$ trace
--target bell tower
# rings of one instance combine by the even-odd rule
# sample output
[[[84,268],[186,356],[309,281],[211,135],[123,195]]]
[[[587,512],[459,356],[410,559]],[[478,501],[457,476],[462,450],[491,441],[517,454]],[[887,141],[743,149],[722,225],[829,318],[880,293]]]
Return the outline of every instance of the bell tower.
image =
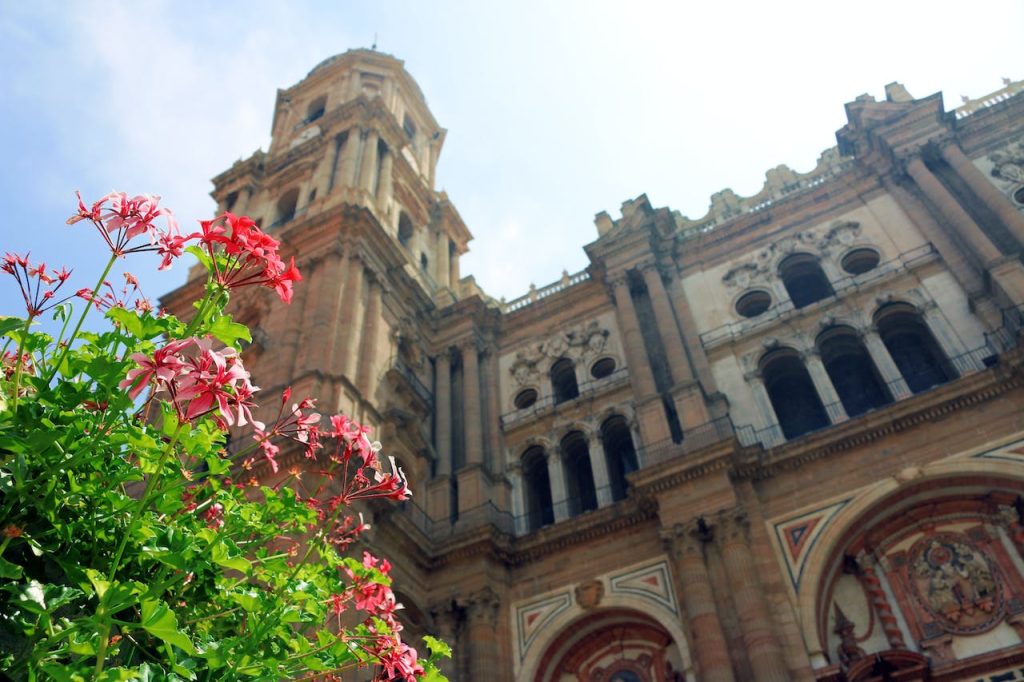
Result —
[[[256,289],[241,291],[233,301],[235,318],[254,328],[254,343],[246,352],[246,363],[268,396],[291,384],[296,395],[316,396],[324,413],[344,412],[373,427],[415,482],[426,481],[436,456],[430,444],[434,377],[428,350],[431,313],[461,300],[459,260],[472,236],[446,195],[434,189],[436,166],[446,133],[429,110],[422,92],[397,58],[361,48],[325,59],[297,84],[277,92],[269,151],[258,151],[213,179],[217,210],[249,215],[294,255],[304,278],[290,306],[282,306]],[[194,282],[164,298],[169,308]]]

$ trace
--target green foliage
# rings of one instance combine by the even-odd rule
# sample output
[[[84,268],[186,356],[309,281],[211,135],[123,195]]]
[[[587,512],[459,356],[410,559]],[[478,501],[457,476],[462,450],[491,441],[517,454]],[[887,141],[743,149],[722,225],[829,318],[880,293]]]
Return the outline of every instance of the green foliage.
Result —
[[[85,305],[74,332],[59,341],[32,328],[32,320],[0,316],[0,341],[8,342],[0,379],[0,671],[13,680],[278,680],[318,674],[336,674],[359,665],[374,666],[396,654],[393,621],[379,614],[380,606],[357,608],[354,600],[362,591],[390,595],[388,572],[373,561],[343,556],[338,550],[355,540],[355,514],[345,502],[331,509],[295,492],[293,479],[275,487],[251,485],[244,465],[259,444],[231,457],[226,450],[225,414],[217,409],[192,415],[148,377],[134,400],[120,385],[139,363],[176,339],[199,339],[189,353],[202,353],[202,342],[237,353],[250,332],[223,311],[228,292],[212,276],[190,322],[114,306],[106,314],[112,327],[99,333],[77,332],[89,306]],[[420,661],[419,679],[441,680],[436,661],[452,653],[440,640],[426,638],[431,656]],[[223,255],[191,246],[203,265],[226,267]],[[54,316],[67,327],[73,316],[70,303],[55,307]]]

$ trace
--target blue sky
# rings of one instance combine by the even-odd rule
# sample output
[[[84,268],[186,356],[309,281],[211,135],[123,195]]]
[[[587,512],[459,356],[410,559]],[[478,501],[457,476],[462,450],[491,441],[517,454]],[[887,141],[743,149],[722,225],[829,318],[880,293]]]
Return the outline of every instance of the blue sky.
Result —
[[[592,215],[604,209],[617,216],[620,202],[646,192],[656,206],[668,205],[694,218],[705,213],[710,194],[728,186],[744,196],[759,191],[766,170],[781,163],[806,172],[845,121],[842,105],[865,91],[882,98],[884,84],[898,79],[918,98],[942,90],[948,106],[1000,88],[1000,77],[1024,78],[1024,2],[941,2],[775,3],[433,2],[17,2],[0,3],[0,248],[75,267],[74,288],[91,286],[105,258],[98,235],[63,223],[74,207],[74,189],[95,198],[113,189],[159,193],[186,226],[212,213],[209,178],[268,142],[275,90],[293,85],[325,56],[372,44],[404,60],[448,134],[438,171],[438,188],[445,188],[476,237],[462,267],[491,293],[508,299],[587,265],[582,246],[596,237]],[[158,276],[152,258],[126,262],[153,298],[184,281],[185,267]],[[0,314],[23,313],[12,282],[0,288]]]

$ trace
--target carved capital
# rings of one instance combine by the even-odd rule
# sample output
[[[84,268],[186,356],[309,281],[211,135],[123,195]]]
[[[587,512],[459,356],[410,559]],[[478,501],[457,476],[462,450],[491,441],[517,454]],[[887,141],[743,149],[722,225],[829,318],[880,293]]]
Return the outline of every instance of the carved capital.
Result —
[[[496,627],[498,615],[500,608],[500,596],[488,586],[471,594],[460,604],[466,611],[470,625],[484,625],[492,629]]]
[[[700,519],[686,524],[677,524],[671,528],[662,529],[659,534],[667,552],[677,560],[695,556],[703,557],[703,547],[705,543],[710,542],[713,538],[713,529]]]
[[[715,540],[722,544],[735,543],[739,542],[746,543],[749,536],[750,523],[749,516],[742,508],[720,511],[717,515]]]

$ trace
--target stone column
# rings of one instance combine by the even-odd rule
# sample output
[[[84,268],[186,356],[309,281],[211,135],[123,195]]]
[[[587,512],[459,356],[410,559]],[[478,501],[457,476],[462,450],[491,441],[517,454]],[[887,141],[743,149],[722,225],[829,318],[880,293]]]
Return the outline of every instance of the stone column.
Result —
[[[389,148],[383,155],[380,163],[379,180],[377,190],[377,201],[383,212],[387,215],[393,192],[393,154]]]
[[[448,236],[443,230],[439,230],[436,236],[436,278],[437,282],[440,287],[450,287],[449,242]]]
[[[711,538],[702,528],[686,527],[678,523],[674,528],[662,530],[660,534],[668,552],[673,559],[683,609],[689,629],[689,645],[697,665],[698,678],[703,682],[733,682],[734,678],[725,637],[723,633],[704,557],[704,544]]]
[[[914,225],[921,231],[926,239],[931,243],[970,297],[976,298],[984,293],[985,285],[979,272],[971,263],[967,254],[935,220],[917,196],[889,178],[882,178],[883,185],[889,192]]]
[[[625,274],[621,274],[612,281],[616,310],[620,327],[623,335],[623,345],[628,357],[630,375],[634,382],[634,390],[636,399],[640,400],[656,394],[656,385],[646,353],[643,338]]]
[[[859,580],[877,616],[890,647],[896,649],[905,649],[906,647],[900,627],[881,582],[874,569],[876,561],[873,556],[862,552],[857,558],[857,565],[859,569]]]
[[[693,363],[697,376],[708,394],[716,393],[718,389],[697,331],[697,325],[691,309],[681,280],[681,276],[677,275],[670,282],[671,301],[678,317],[681,332],[685,346]]]
[[[644,268],[643,273],[655,316],[656,324],[665,349],[675,387],[672,392],[677,414],[684,430],[701,426],[710,421],[702,392],[694,380],[694,374],[681,339],[678,327],[661,275],[656,266],[652,264]]]
[[[374,194],[375,178],[375,174],[377,169],[378,143],[378,133],[371,129],[366,134],[364,141],[359,180],[359,186],[370,194]]]
[[[778,419],[764,383],[762,374],[759,370],[744,373],[744,378],[750,387],[754,401],[762,418],[762,426],[766,428],[760,433],[763,444],[767,447],[771,447],[785,440]]]
[[[487,431],[487,456],[485,460],[490,471],[500,474],[504,469],[504,462],[501,456],[501,413],[499,387],[499,364],[497,348],[492,345],[485,351],[487,360],[485,383],[487,395],[487,422],[489,427]]]
[[[744,512],[733,510],[720,513],[715,533],[725,567],[749,660],[757,682],[787,682],[791,679],[778,641],[775,635],[776,625],[772,622],[753,563],[748,542],[749,520]]]
[[[465,604],[466,617],[464,643],[469,648],[469,677],[473,680],[486,680],[495,678],[495,673],[499,668],[499,655],[496,643],[496,628],[500,604],[499,596],[488,586],[470,595]]]
[[[457,249],[455,252],[449,254],[449,277],[450,287],[458,294],[459,283],[461,279],[459,255]]]
[[[817,349],[813,349],[803,354],[804,363],[817,392],[823,403],[831,423],[835,424],[848,420],[848,416],[837,392],[824,366]]]
[[[1001,255],[988,237],[966,212],[955,198],[929,170],[919,157],[913,157],[906,163],[906,171],[933,205],[952,222],[958,233],[964,238],[986,266],[991,263],[1000,259]]]
[[[451,474],[452,468],[451,452],[452,448],[451,393],[451,360],[448,350],[444,349],[436,358],[435,416],[437,428],[436,446],[438,459],[437,476],[447,476]]]
[[[993,210],[1018,242],[1018,247],[1024,244],[1024,216],[1013,206],[1008,198],[994,186],[963,152],[951,138],[941,149],[941,155],[955,172],[968,186],[974,194]]]
[[[340,171],[336,179],[336,184],[351,187],[355,186],[356,180],[357,161],[361,144],[361,131],[357,128],[352,128],[348,131],[348,135],[342,153],[340,164]]]
[[[465,427],[466,461],[468,465],[482,465],[483,455],[482,412],[481,407],[478,346],[475,340],[470,340],[460,347],[463,366],[463,383],[465,410]]]
[[[383,294],[379,278],[375,276],[370,276],[368,284],[367,307],[362,327],[363,335],[356,373],[357,377],[356,385],[364,399],[370,399],[374,388],[373,379],[379,375],[377,365],[377,352],[380,345],[379,338],[379,331],[381,324],[381,299]]]
[[[861,338],[876,368],[879,372],[894,400],[900,400],[913,396],[907,383],[884,343],[879,335],[876,327],[872,326],[862,330]]]
[[[568,497],[563,464],[560,453],[554,452],[545,452],[550,484],[554,519],[556,523],[568,518]]]
[[[678,331],[678,327],[669,302],[660,273],[656,265],[650,264],[642,268],[642,272],[650,297],[659,334],[663,342],[673,378],[677,384],[693,381],[693,374]]]
[[[921,307],[923,320],[948,361],[960,375],[984,369],[982,364],[971,357],[961,357],[965,351],[961,340],[942,312],[933,300]]]
[[[603,440],[598,435],[591,435],[588,439],[588,451],[597,497],[598,506],[602,507],[612,503],[612,497],[607,462],[607,454],[604,448]]]
[[[351,255],[349,262],[349,269],[348,276],[345,286],[345,299],[342,315],[342,331],[345,335],[346,342],[342,349],[344,354],[343,373],[351,383],[356,384],[356,372],[359,360],[359,354],[360,342],[366,332],[362,327],[365,316],[365,308],[363,304],[364,288],[366,279],[364,262],[362,256]]]
[[[450,682],[459,682],[456,672],[458,659],[462,654],[457,647],[458,621],[457,614],[450,601],[434,606],[431,610],[438,638],[453,648],[453,658],[439,658],[438,667]]]

